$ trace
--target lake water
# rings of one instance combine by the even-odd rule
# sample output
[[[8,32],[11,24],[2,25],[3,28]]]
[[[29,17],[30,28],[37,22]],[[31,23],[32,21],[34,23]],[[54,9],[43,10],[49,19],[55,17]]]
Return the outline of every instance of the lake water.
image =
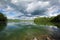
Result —
[[[60,28],[56,27],[58,26],[46,25],[38,25],[33,22],[29,21],[31,22],[12,22],[5,24],[7,25],[2,26],[4,25],[0,25],[5,28],[1,29],[0,34],[0,40],[60,40]]]

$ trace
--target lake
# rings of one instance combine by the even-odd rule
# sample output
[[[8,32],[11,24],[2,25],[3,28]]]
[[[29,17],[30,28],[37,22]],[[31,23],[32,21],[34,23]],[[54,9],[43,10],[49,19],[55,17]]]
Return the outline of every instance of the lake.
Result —
[[[25,21],[21,21],[23,22],[8,22],[10,23],[0,25],[0,27],[5,27],[1,29],[0,32],[0,40],[60,40],[60,28],[56,27],[58,26],[48,25],[38,25],[33,22],[29,21],[31,22],[27,21],[29,22]]]

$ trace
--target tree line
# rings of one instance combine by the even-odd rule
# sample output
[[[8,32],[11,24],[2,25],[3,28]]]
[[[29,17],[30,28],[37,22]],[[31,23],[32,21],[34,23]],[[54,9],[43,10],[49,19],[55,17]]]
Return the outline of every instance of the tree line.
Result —
[[[39,17],[34,19],[34,23],[42,25],[40,24],[45,25],[47,25],[45,24],[50,25],[57,25],[60,26],[60,19],[60,15],[58,15],[54,17]],[[59,25],[58,25],[58,24],[59,24]]]
[[[7,21],[7,17],[4,15],[2,14],[4,13],[0,13],[0,24],[2,22],[6,22]]]

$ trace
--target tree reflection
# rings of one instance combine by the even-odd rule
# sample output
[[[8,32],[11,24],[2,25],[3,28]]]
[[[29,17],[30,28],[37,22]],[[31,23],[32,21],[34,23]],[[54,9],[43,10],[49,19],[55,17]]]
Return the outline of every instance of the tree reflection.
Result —
[[[59,29],[60,27],[60,23],[54,23],[54,25],[58,27]]]
[[[7,23],[4,23],[0,22],[0,31],[1,31],[6,27]]]
[[[4,29],[6,25],[7,21],[7,17],[2,13],[0,11],[0,31]]]

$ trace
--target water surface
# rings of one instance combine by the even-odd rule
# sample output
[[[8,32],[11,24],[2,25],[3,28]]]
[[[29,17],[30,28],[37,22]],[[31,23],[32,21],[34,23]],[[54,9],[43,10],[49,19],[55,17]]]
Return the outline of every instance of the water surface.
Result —
[[[50,40],[56,39],[54,40],[59,40],[60,36],[60,28],[56,27],[58,26],[49,25],[51,26],[47,25],[38,25],[33,22],[10,22],[9,24],[8,22],[6,26],[5,24],[5,26],[0,32],[0,40],[47,40],[52,39]],[[3,26],[2,25],[2,27],[3,27]]]

